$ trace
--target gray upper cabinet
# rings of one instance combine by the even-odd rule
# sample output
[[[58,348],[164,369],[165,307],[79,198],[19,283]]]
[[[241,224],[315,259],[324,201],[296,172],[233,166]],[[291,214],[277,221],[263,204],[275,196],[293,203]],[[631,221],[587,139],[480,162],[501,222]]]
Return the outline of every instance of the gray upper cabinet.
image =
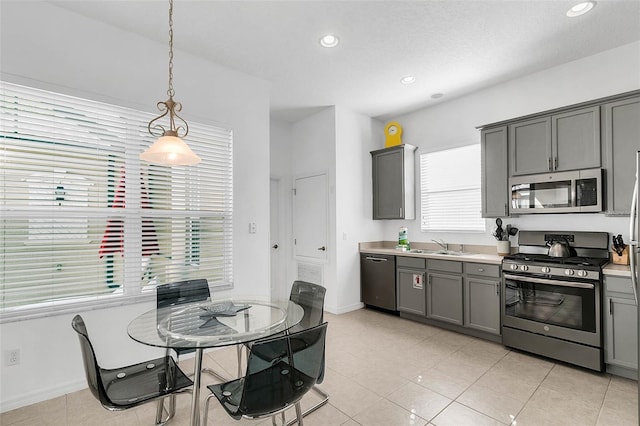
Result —
[[[576,170],[586,168],[601,167],[600,120],[599,106],[595,106],[513,123],[509,127],[510,172],[511,176],[558,171]]]
[[[488,218],[508,216],[509,194],[508,179],[509,175],[508,164],[507,126],[503,126],[497,128],[482,130],[481,135],[482,190],[482,217]]]
[[[410,220],[415,218],[415,146],[405,144],[370,152],[372,156],[373,200],[373,219],[405,219]]]
[[[552,116],[552,150],[554,154],[552,167],[554,171],[563,171],[587,168],[596,168],[601,166],[600,121],[600,110],[598,106],[568,112]]]
[[[512,176],[546,172],[550,170],[550,160],[552,156],[551,149],[551,121],[550,117],[543,117],[511,124],[509,127],[509,139],[510,173]]]
[[[607,170],[607,214],[618,215],[628,215],[630,211],[635,169],[633,152],[640,149],[640,97],[632,98],[609,103],[603,106],[603,119],[604,153]]]

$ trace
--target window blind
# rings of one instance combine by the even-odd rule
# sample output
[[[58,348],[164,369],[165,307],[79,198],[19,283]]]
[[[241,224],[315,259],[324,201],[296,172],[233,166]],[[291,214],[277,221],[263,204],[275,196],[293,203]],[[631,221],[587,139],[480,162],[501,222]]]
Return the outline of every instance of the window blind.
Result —
[[[103,303],[107,300],[137,297],[156,284],[194,278],[206,278],[212,287],[229,287],[232,282],[232,134],[230,130],[191,122],[187,142],[202,159],[200,165],[188,167],[166,167],[139,162],[138,156],[154,139],[147,131],[147,123],[154,115],[118,106],[77,98],[0,81],[0,221],[2,225],[0,243],[0,314],[5,318],[55,310],[68,305]]]
[[[485,231],[485,222],[481,215],[481,174],[480,145],[476,144],[458,148],[422,154],[420,158],[421,202],[421,230],[425,232],[434,231]]]

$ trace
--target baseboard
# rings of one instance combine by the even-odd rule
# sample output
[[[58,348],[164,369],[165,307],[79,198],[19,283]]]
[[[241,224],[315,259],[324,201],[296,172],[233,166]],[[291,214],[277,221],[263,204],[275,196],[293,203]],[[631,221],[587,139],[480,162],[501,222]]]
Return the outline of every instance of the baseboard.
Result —
[[[65,383],[58,386],[47,389],[39,389],[36,391],[12,397],[1,402],[0,413],[2,413],[36,403],[59,397],[71,393],[88,388],[86,380],[81,380],[72,382]]]
[[[364,307],[364,303],[357,303],[355,304],[338,307],[325,306],[325,311],[336,315],[342,314],[360,309]]]

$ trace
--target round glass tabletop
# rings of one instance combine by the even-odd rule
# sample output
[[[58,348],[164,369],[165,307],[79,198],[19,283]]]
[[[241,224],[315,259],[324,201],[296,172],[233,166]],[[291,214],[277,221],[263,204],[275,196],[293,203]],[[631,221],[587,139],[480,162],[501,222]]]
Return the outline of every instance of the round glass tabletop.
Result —
[[[219,300],[186,304],[151,310],[135,318],[128,326],[128,333],[131,338],[141,343],[152,346],[178,348],[205,348],[245,343],[287,330],[301,321],[304,311],[302,307],[291,301],[273,302],[239,299]]]

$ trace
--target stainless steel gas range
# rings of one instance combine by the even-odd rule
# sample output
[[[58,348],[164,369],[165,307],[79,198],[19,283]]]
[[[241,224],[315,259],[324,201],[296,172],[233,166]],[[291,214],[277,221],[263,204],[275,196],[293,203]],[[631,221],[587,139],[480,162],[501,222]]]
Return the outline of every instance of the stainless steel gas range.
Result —
[[[521,231],[519,235],[519,253],[505,257],[502,266],[503,273],[502,310],[502,336],[504,345],[599,371],[604,370],[602,324],[602,268],[608,261],[608,232],[563,232]],[[555,243],[566,245],[568,249],[563,257],[548,256],[548,247]]]

